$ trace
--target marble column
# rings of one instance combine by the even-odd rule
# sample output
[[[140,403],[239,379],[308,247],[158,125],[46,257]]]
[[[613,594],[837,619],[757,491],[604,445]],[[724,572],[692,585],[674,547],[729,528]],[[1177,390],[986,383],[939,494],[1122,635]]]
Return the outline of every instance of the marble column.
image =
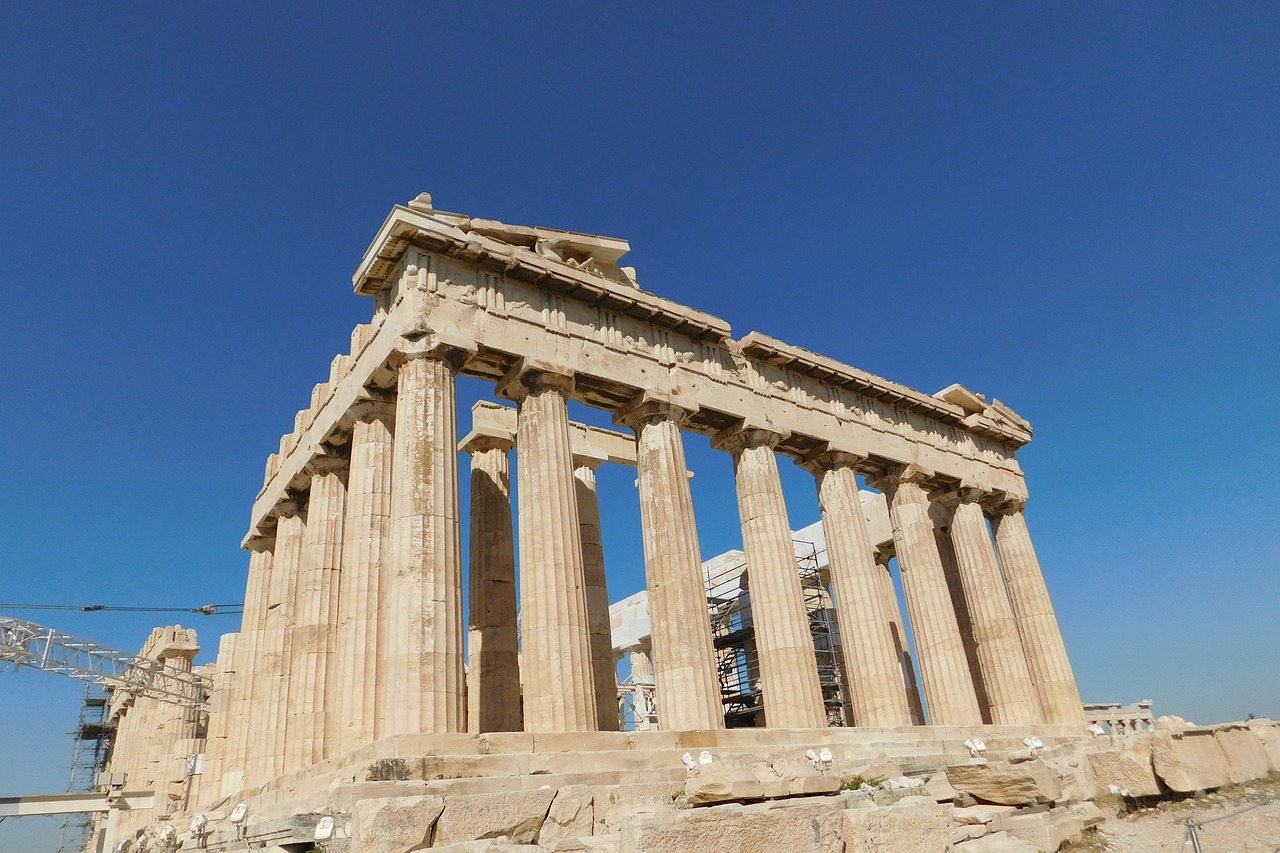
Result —
[[[584,582],[591,653],[591,662],[597,714],[597,729],[601,731],[616,731],[620,728],[617,707],[617,682],[614,664],[607,580],[603,549],[598,495],[596,485],[595,471],[602,460],[574,458],[575,490],[579,516],[579,526],[584,574]]]
[[[523,728],[517,622],[517,600],[509,465],[510,439],[477,435],[463,448],[471,454],[470,579],[470,603],[468,649],[468,732],[519,731]]]
[[[748,572],[752,610],[759,661],[766,726],[773,728],[825,728],[827,724],[807,611],[805,607],[778,468],[773,448],[780,436],[762,429],[739,428],[717,434],[713,445],[733,454],[738,500]]]
[[[984,513],[978,502],[984,493],[974,488],[961,488],[952,514],[950,536],[959,568],[992,722],[997,725],[1030,725],[1043,722],[1039,699],[1032,683],[1021,638],[1004,585]]]
[[[290,650],[291,674],[288,707],[290,733],[287,742],[285,766],[287,773],[312,766],[327,757],[326,735],[328,710],[325,700],[335,650],[348,460],[331,449],[313,459],[307,465],[311,483],[294,606],[294,625]]]
[[[918,655],[929,721],[933,725],[969,726],[983,724],[934,534],[934,525],[929,513],[930,500],[923,484],[930,473],[911,464],[873,480],[888,496],[896,550]]]
[[[387,578],[385,619],[379,629],[380,675],[377,681],[376,714],[382,725],[378,736],[464,731],[466,724],[458,484],[455,376],[461,359],[425,338],[404,343],[404,361],[398,372],[392,475],[391,526],[393,569]]]
[[[674,731],[724,728],[724,709],[721,701],[702,565],[684,447],[679,424],[687,412],[669,404],[649,402],[629,409],[619,417],[637,434],[637,469],[655,677],[663,730]]]
[[[500,392],[518,402],[517,447],[522,665],[524,690],[524,729],[531,732],[570,732],[595,730],[598,720],[591,656],[583,561],[566,403],[573,386],[573,377],[544,371],[526,371],[504,383]]]
[[[875,558],[878,569],[877,584],[881,591],[881,599],[890,619],[890,631],[901,678],[907,697],[912,725],[925,725],[925,720],[921,696],[915,670],[914,659],[910,653],[906,637],[905,625],[890,565],[894,555],[891,549],[883,550],[876,548]]]
[[[911,715],[899,660],[894,646],[890,618],[879,583],[881,568],[877,565],[861,504],[854,465],[858,458],[852,454],[827,451],[807,461],[805,466],[815,474],[845,664],[849,686],[854,726],[891,727],[911,725]]]
[[[376,697],[378,676],[379,614],[385,613],[384,582],[390,568],[391,489],[394,403],[379,401],[361,401],[350,410],[352,426],[338,611],[335,677],[330,679],[326,702],[333,712],[328,716],[332,755],[349,751],[377,739]]]
[[[1008,501],[1002,505],[992,521],[998,553],[1011,608],[1021,636],[1029,670],[1039,696],[1046,723],[1084,725],[1083,706],[1056,617],[1023,514],[1024,501]]]
[[[274,511],[278,516],[275,557],[269,583],[265,624],[259,670],[265,678],[265,702],[256,705],[260,714],[258,738],[251,751],[257,760],[252,763],[251,776],[255,785],[263,784],[285,772],[285,749],[289,717],[287,708],[290,686],[290,644],[294,614],[295,591],[300,563],[306,516],[294,499],[278,503]]]
[[[976,641],[965,595],[963,580],[948,526],[934,529],[935,542],[942,565],[962,642],[976,699],[984,724],[991,724],[992,720],[989,702],[978,654]]]
[[[275,538],[272,534],[255,536],[246,543],[250,553],[245,602],[240,637],[235,646],[236,668],[238,676],[238,686],[231,713],[226,756],[224,760],[224,782],[222,795],[227,796],[245,787],[250,764],[255,760],[255,738],[259,733],[262,703],[268,699],[269,675],[261,666]]]

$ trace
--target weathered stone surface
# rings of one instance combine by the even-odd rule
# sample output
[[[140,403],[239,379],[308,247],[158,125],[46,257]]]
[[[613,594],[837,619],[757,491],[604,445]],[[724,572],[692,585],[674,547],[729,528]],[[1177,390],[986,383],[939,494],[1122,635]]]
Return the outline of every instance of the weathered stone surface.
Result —
[[[874,761],[865,767],[858,769],[857,773],[865,779],[874,783],[891,779],[897,779],[903,775],[901,767],[890,759],[887,754],[881,752]]]
[[[1151,734],[1152,763],[1157,776],[1172,790],[1185,793],[1224,786],[1231,781],[1225,757],[1211,730],[1188,730],[1180,733],[1159,730]]]
[[[1267,776],[1272,769],[1268,754],[1261,740],[1247,726],[1241,725],[1219,727],[1213,735],[1225,757],[1231,782],[1237,784],[1256,780]]]
[[[935,801],[940,802],[949,801],[955,798],[959,792],[951,785],[946,776],[945,772],[938,772],[929,778],[925,786],[926,795],[933,797]]]
[[[739,800],[760,799],[765,796],[761,782],[750,769],[730,767],[721,764],[701,768],[689,775],[685,787],[685,795],[691,805],[701,805]]]
[[[1099,825],[1105,821],[1105,816],[1099,808],[1092,802],[1085,802],[1072,805],[1069,807],[1069,811],[1081,820],[1083,828],[1087,829]]]
[[[535,840],[558,791],[548,788],[529,791],[449,796],[437,824],[435,837],[437,845],[445,845],[463,841],[498,838],[503,835],[516,842],[526,843]]]
[[[1001,762],[947,766],[946,773],[950,784],[958,790],[968,794],[976,799],[988,802],[1011,805],[1039,804],[1052,802],[1061,799],[1062,793],[1057,777],[1047,765],[1038,759],[1019,763]]]
[[[946,822],[942,818],[918,808],[894,806],[887,808],[846,810],[842,813],[841,836],[844,842],[845,853],[882,853],[887,850],[896,853],[938,853],[946,850],[949,845],[949,835]]]
[[[1080,839],[1083,829],[1083,819],[1065,808],[1053,810],[1027,814],[1019,813],[1008,815],[1000,820],[998,828],[1006,832],[1012,837],[1028,842],[1040,853],[1054,853],[1065,844]]]
[[[608,796],[597,799],[594,805],[595,819],[594,835],[601,836],[618,832],[626,817],[643,811],[666,810],[683,791],[683,784],[671,782],[667,783],[650,783],[627,786],[611,792]]]
[[[1260,740],[1266,751],[1273,770],[1280,770],[1280,724],[1268,719],[1256,719],[1248,722],[1249,728]]]
[[[1151,748],[1151,735],[1144,734],[1127,742],[1121,746],[1088,754],[1088,760],[1099,788],[1105,790],[1113,786],[1133,797],[1147,797],[1160,795],[1161,788],[1152,765]]]
[[[444,808],[443,797],[429,795],[404,797],[363,799],[355,803],[352,809],[352,848],[355,853],[407,853],[429,847],[432,842],[433,829]]]
[[[997,805],[978,805],[974,806],[953,808],[950,813],[950,819],[956,823],[965,824],[989,824],[1015,811],[1015,806]]]
[[[1046,749],[1040,754],[1040,758],[1057,776],[1062,792],[1062,799],[1066,801],[1085,801],[1093,799],[1097,795],[1098,785],[1087,757],[1077,744],[1065,744]]]
[[[674,851],[696,850],[710,853],[842,853],[841,827],[842,813],[831,800],[821,805],[799,804],[781,804],[725,805],[696,810],[651,812],[632,815],[624,820],[621,834],[620,853],[670,853]]]
[[[555,850],[559,844],[569,839],[591,835],[594,823],[594,793],[592,787],[575,785],[561,788],[557,793],[547,813],[546,819],[537,835],[537,842],[540,846]]]
[[[1030,842],[1011,836],[1007,833],[1002,831],[986,835],[980,838],[968,841],[956,846],[955,853],[1036,853],[1037,848]]]

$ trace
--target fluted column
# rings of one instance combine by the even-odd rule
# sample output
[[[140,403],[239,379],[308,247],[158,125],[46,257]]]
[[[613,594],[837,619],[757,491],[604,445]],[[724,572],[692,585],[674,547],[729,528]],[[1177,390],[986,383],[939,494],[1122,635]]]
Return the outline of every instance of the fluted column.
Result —
[[[874,481],[888,496],[896,550],[917,650],[929,720],[932,725],[982,725],[982,720],[934,535],[934,526],[929,514],[929,497],[922,484],[930,476],[928,472],[913,465],[897,470]]]
[[[910,725],[912,720],[900,664],[893,642],[890,613],[885,605],[879,578],[882,569],[877,565],[861,504],[854,466],[859,457],[843,452],[827,452],[807,461],[806,466],[815,474],[849,688],[855,726],[893,727]]]
[[[575,492],[578,510],[592,670],[597,714],[597,729],[603,731],[617,731],[619,726],[616,671],[614,667],[609,602],[595,471],[601,460],[587,459],[574,459]]]
[[[892,549],[884,550],[877,549],[875,555],[878,570],[877,582],[881,590],[882,600],[890,618],[890,629],[896,658],[898,662],[913,725],[925,725],[925,720],[922,701],[914,663],[906,638],[905,623],[890,566],[893,555]]]
[[[518,652],[517,605],[509,465],[510,439],[477,435],[463,449],[471,454],[470,583],[468,694],[468,732],[475,733],[498,731],[520,731],[523,726],[521,709],[520,664]]]
[[[333,711],[329,716],[330,755],[350,751],[377,738],[376,700],[378,671],[379,615],[385,612],[384,583],[389,570],[394,405],[390,402],[362,401],[351,409],[352,428],[339,596],[335,677],[330,678],[326,702]],[[394,677],[393,673],[383,673],[382,677]]]
[[[1018,626],[1030,673],[1039,695],[1046,722],[1075,725],[1084,725],[1082,702],[1040,566],[1023,515],[1024,501],[1005,502],[991,522],[1012,610]]]
[[[592,669],[583,562],[566,403],[574,383],[571,377],[542,371],[527,371],[505,382],[500,392],[518,401],[517,446],[522,664],[524,672],[524,729],[531,732],[594,731],[598,719]]]
[[[288,722],[288,699],[290,688],[290,644],[294,614],[295,591],[300,563],[306,515],[293,499],[279,503],[275,510],[278,517],[275,557],[268,591],[267,610],[259,670],[264,676],[265,702],[258,706],[261,715],[257,738],[252,753],[257,759],[253,764],[253,784],[260,785],[283,773]]]
[[[387,581],[385,620],[378,630],[383,637],[376,701],[377,715],[384,726],[378,736],[427,732],[438,733],[464,731],[466,723],[463,647],[455,376],[459,360],[424,339],[405,342],[405,362],[399,367],[392,472],[391,525],[393,571]]]
[[[973,630],[958,562],[948,526],[934,528],[935,542],[942,565],[965,654],[970,676],[979,710],[986,725],[992,722],[990,707],[977,650],[977,643]]]
[[[622,413],[621,420],[636,431],[638,481],[656,687],[661,710],[660,724],[665,731],[719,729],[724,727],[724,710],[720,699],[706,593],[686,459],[679,424],[687,412],[669,404],[649,402]],[[637,657],[632,654],[633,672]]]
[[[1043,722],[1039,700],[1032,683],[1021,638],[1002,579],[994,548],[983,511],[978,501],[984,493],[975,488],[961,488],[951,521],[951,539],[956,555],[993,724],[1033,724]]]
[[[749,428],[726,431],[715,436],[714,445],[733,454],[739,509],[741,520],[767,727],[776,728],[823,728],[827,726],[811,631],[800,582],[780,478],[773,447],[780,437],[766,430]]]
[[[263,639],[266,626],[268,595],[273,563],[274,535],[260,535],[252,538],[246,543],[250,553],[245,602],[239,639],[234,646],[235,666],[238,684],[235,697],[229,710],[228,741],[224,762],[222,795],[226,796],[244,787],[251,763],[256,757],[254,753],[254,738],[259,734],[262,706],[268,699],[269,674],[262,669]]]
[[[317,456],[307,464],[311,484],[295,602],[294,626],[290,652],[291,674],[288,709],[291,732],[287,740],[286,771],[299,770],[322,761],[327,755],[326,731],[327,727],[326,687],[336,643],[338,600],[345,507],[347,459],[335,454]]]

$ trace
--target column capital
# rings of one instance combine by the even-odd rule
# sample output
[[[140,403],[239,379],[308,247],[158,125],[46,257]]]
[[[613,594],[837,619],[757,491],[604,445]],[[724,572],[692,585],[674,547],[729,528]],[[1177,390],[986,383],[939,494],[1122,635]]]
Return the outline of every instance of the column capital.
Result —
[[[734,454],[738,453],[745,449],[752,449],[760,447],[774,448],[787,434],[751,424],[746,421],[741,422],[716,433],[712,437],[711,444],[713,448]]]
[[[868,458],[865,454],[831,448],[828,444],[823,446],[795,460],[796,464],[816,476],[822,472],[846,467],[855,469]]]
[[[883,491],[893,488],[903,483],[912,483],[923,486],[934,476],[934,471],[918,464],[911,463],[887,467],[880,473],[868,476],[867,480],[868,484]]]
[[[642,393],[614,413],[614,422],[632,429],[638,433],[643,426],[650,423],[665,421],[671,421],[679,425],[687,418],[696,411],[696,407],[692,408],[668,400],[654,399]]]
[[[344,414],[341,420],[344,424],[350,425],[359,422],[369,423],[375,420],[389,422],[394,420],[395,410],[394,400],[384,392],[379,392],[379,397],[358,400]]]
[[[473,432],[465,437],[459,444],[458,449],[469,454],[473,454],[496,450],[508,453],[514,446],[514,440],[509,436],[486,433]]]
[[[573,393],[575,385],[574,371],[570,368],[525,358],[520,360],[500,378],[496,384],[496,392],[498,396],[520,403],[530,395],[535,395],[548,391],[559,391],[567,398]]]
[[[277,502],[269,514],[279,519],[294,517],[301,513],[302,503],[290,492],[290,497]]]
[[[441,360],[456,372],[467,359],[475,353],[475,348],[444,341],[439,335],[431,331],[413,333],[413,336],[402,336],[395,353],[400,362],[424,358]]]
[[[336,448],[323,446],[317,448],[317,453],[303,466],[303,470],[309,475],[313,476],[321,474],[344,471],[349,467],[350,459]]]
[[[988,505],[989,515],[1001,517],[1023,513],[1028,498],[1019,496],[1000,495]]]
[[[246,539],[243,546],[245,549],[255,553],[262,553],[274,550],[276,538],[274,533],[255,533]]]

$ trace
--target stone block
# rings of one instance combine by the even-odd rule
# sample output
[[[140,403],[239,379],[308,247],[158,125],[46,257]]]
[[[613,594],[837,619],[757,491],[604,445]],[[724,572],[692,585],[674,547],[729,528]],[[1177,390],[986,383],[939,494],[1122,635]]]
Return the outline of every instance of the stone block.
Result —
[[[553,850],[559,849],[558,845],[570,839],[591,835],[594,827],[594,789],[588,786],[567,786],[559,789],[537,836],[537,842],[540,846]]]
[[[1189,729],[1180,733],[1157,731],[1151,734],[1152,763],[1157,776],[1171,790],[1184,793],[1224,786],[1231,781],[1225,757],[1212,731],[1205,729]]]
[[[1054,746],[1043,750],[1039,757],[1057,776],[1064,801],[1080,802],[1092,800],[1097,794],[1098,786],[1088,759],[1078,745],[1073,743]]]
[[[1049,803],[1062,799],[1062,793],[1057,777],[1049,767],[1036,758],[1030,761],[953,765],[946,767],[947,778],[953,787],[981,801],[1010,805],[1024,805]]]
[[[1256,719],[1248,722],[1249,729],[1258,737],[1267,752],[1272,771],[1280,771],[1280,724],[1268,719]]]
[[[990,834],[956,845],[954,853],[1036,853],[1037,849],[1032,843],[1012,836],[1003,831]]]
[[[868,781],[877,782],[898,778],[903,776],[902,768],[888,757],[887,753],[881,752],[871,763],[854,771]]]
[[[959,793],[950,783],[947,778],[945,772],[939,772],[932,775],[926,783],[925,788],[926,795],[933,797],[936,802],[952,801]]]
[[[512,841],[522,843],[533,842],[541,828],[557,792],[554,788],[524,791],[451,796],[446,799],[443,811],[436,825],[435,843],[440,846],[465,841],[506,837]]]
[[[1262,742],[1250,728],[1244,725],[1229,725],[1216,729],[1214,736],[1225,757],[1231,782],[1237,784],[1253,781],[1268,776],[1272,768],[1267,751]]]
[[[841,835],[846,853],[881,853],[888,850],[897,853],[938,853],[948,848],[950,840],[946,822],[941,818],[923,809],[895,806],[886,808],[845,810],[842,814]]]
[[[764,762],[758,762],[752,766],[751,771],[761,786],[763,797],[771,799],[786,797],[789,793],[790,787],[788,780],[784,779],[777,773],[772,765]]]
[[[628,785],[612,790],[607,795],[596,798],[594,805],[594,816],[595,820],[594,835],[603,836],[620,831],[622,823],[627,816],[640,812],[668,808],[684,790],[684,783],[663,782]]]
[[[985,825],[990,824],[1015,811],[1017,807],[1001,805],[977,805],[975,806],[953,808],[949,814],[951,820],[960,824],[976,824]]]
[[[758,800],[765,796],[761,782],[751,770],[718,764],[702,767],[690,773],[685,783],[685,795],[690,805],[702,805],[740,800]]]
[[[842,853],[841,813],[833,800],[821,805],[799,804],[795,802],[754,804],[745,806],[733,804],[686,811],[667,810],[630,815],[624,820],[620,840],[620,853],[666,853],[695,850],[704,853]]]
[[[433,829],[444,808],[444,801],[442,797],[428,795],[387,798],[367,798],[354,803],[352,810],[352,853],[407,853],[429,846],[432,842]]]
[[[1152,765],[1151,735],[1143,734],[1121,745],[1114,745],[1109,749],[1088,753],[1088,761],[1099,788],[1108,790],[1112,786],[1132,797],[1149,797],[1158,796],[1162,790]]]
[[[1105,816],[1099,808],[1092,802],[1085,802],[1072,805],[1069,807],[1069,811],[1081,820],[1083,828],[1088,829],[1099,825],[1105,821]]]
[[[1054,853],[1065,844],[1079,840],[1083,831],[1083,821],[1081,817],[1064,808],[1028,813],[1016,813],[1004,816],[999,822],[998,829],[1007,833],[1012,837],[1028,842],[1040,853]]]

